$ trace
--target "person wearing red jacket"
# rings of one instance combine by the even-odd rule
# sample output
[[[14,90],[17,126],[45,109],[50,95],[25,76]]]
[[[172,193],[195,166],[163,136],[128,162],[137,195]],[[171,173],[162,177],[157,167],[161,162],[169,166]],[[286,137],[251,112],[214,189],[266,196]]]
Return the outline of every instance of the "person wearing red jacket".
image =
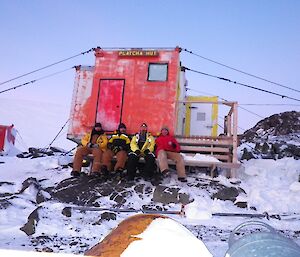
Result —
[[[157,138],[155,144],[156,142],[156,155],[158,160],[160,171],[161,169],[162,174],[166,174],[170,171],[169,170],[167,159],[170,159],[174,161],[176,165],[176,168],[178,176],[178,180],[182,182],[187,182],[185,170],[185,167],[183,158],[180,153],[180,146],[175,138],[175,137],[170,135],[168,127],[164,126],[165,127],[162,127],[160,135]]]

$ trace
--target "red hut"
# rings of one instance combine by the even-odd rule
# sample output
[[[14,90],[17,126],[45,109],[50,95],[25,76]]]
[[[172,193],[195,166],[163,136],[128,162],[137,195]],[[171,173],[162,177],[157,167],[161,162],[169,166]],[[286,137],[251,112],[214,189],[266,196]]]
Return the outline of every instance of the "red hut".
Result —
[[[184,95],[180,95],[180,89],[184,87],[179,83],[186,80],[179,77],[184,73],[180,71],[179,48],[171,49],[152,50],[146,49],[114,50],[108,50],[96,49],[95,54],[96,58],[95,67],[77,67],[77,74],[74,94],[72,106],[76,107],[72,109],[71,118],[71,124],[69,128],[69,135],[77,136],[81,135],[96,122],[101,122],[105,131],[114,131],[120,122],[125,123],[128,129],[128,133],[133,133],[139,130],[140,124],[146,122],[150,130],[154,133],[159,132],[162,125],[169,125],[171,132],[175,132],[179,125],[176,106],[176,102],[180,97],[184,100]]]

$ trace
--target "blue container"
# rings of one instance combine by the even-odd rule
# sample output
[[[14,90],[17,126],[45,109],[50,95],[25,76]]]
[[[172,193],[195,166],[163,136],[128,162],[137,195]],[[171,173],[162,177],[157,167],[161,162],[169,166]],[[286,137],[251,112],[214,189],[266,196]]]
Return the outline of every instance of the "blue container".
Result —
[[[274,228],[267,224],[263,222],[259,221],[248,221],[241,224],[234,229],[230,235],[228,244],[229,248],[226,253],[225,257],[300,257],[300,246],[292,240],[280,235]],[[242,237],[237,239],[235,234],[242,228],[251,225],[261,226],[265,228],[266,232],[259,232],[251,233]]]

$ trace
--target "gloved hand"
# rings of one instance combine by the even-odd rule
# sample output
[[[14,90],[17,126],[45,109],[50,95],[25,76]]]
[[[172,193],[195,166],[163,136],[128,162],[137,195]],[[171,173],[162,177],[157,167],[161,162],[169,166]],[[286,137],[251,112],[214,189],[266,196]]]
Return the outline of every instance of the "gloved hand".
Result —
[[[140,155],[141,153],[141,151],[139,149],[135,151],[136,156],[137,155]]]
[[[113,147],[112,143],[108,143],[107,146],[108,149],[112,150],[112,145]]]
[[[120,151],[120,149],[121,151],[120,146],[117,146],[113,147],[113,152],[116,153]]]
[[[98,148],[99,147],[98,144],[88,143],[87,147],[88,146],[90,148]]]
[[[144,152],[145,155],[150,153],[150,150],[148,149],[147,148]]]

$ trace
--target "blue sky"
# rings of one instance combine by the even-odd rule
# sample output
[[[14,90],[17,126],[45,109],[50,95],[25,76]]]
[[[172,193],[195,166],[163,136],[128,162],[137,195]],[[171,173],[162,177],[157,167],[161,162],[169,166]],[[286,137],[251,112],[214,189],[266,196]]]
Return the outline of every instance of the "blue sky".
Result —
[[[189,0],[185,1],[169,0],[140,1],[128,0],[119,1],[63,0],[30,0],[26,1],[8,0],[0,0],[0,29],[1,33],[0,50],[0,83],[7,80],[95,47],[174,47],[178,45],[195,53],[235,68],[299,90],[300,75],[299,71],[300,53],[300,1],[294,0],[281,1],[273,0],[234,1],[230,0],[216,1]],[[289,100],[224,82],[198,74],[187,72],[191,94],[217,95],[222,98],[243,104],[258,103],[288,104],[293,106],[241,106],[259,115],[251,114],[240,108],[239,112],[240,128],[249,129],[263,117],[289,110],[300,110],[300,101]],[[58,75],[0,95],[0,98],[23,99],[37,99],[41,101],[64,103],[68,109],[71,100],[74,78],[74,70],[70,70]],[[183,52],[181,56],[183,65],[192,69],[223,77],[246,84],[300,99],[300,93],[282,88],[272,84],[239,73],[190,54]],[[0,86],[1,90],[66,69],[78,64],[94,65],[94,53],[78,57],[45,70]]]

